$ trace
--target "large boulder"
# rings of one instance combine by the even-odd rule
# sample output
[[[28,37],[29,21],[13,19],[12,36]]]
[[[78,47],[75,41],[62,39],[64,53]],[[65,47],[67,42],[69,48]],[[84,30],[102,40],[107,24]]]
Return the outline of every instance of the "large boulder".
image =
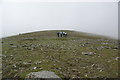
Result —
[[[31,78],[44,78],[46,80],[63,80],[53,72],[49,71],[41,71],[39,72],[32,72],[29,74],[27,76],[28,79],[25,80],[27,80]]]

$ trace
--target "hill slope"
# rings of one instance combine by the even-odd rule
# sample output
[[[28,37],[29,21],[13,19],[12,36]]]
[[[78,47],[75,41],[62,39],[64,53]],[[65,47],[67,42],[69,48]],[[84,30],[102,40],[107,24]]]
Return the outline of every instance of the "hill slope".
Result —
[[[11,78],[17,77],[24,78],[31,72],[43,71],[46,70],[55,72],[58,75],[62,78],[74,78],[72,77],[79,78],[83,78],[88,77],[86,78],[101,77],[118,77],[118,45],[117,40],[109,39],[108,39],[104,37],[89,36],[87,34],[73,31],[68,31],[66,30],[64,31],[68,33],[68,37],[64,38],[58,38],[56,34],[57,30],[52,30],[54,31],[43,31],[30,33],[22,34],[21,35],[4,38],[3,39],[2,45],[3,49],[2,53],[3,61],[3,78]]]

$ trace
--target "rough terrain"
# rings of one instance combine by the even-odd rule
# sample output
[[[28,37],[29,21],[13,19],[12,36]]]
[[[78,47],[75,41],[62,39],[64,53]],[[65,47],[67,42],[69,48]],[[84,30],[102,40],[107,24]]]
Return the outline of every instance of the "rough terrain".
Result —
[[[25,34],[21,34],[16,36],[8,37],[2,39],[2,44],[3,50],[2,48],[3,68],[3,78],[16,78],[14,77],[25,78],[29,73],[33,72],[46,71],[51,71],[58,75],[61,78],[96,78],[98,77],[103,78],[105,77],[110,78],[114,78],[118,77],[118,58],[119,60],[118,53],[118,41],[114,39],[110,39],[105,37],[95,35],[91,36],[85,33],[70,31],[64,31],[68,33],[68,37],[64,38],[58,38],[56,34],[57,31],[41,31],[39,32],[29,33]]]

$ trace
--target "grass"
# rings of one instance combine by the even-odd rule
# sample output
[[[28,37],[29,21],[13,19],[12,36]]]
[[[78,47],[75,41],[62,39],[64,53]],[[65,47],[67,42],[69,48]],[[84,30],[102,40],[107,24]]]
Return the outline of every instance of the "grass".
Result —
[[[85,33],[63,30],[68,33],[68,37],[66,38],[58,38],[56,34],[57,30],[52,30],[54,31],[44,31],[29,33],[14,36],[3,38],[2,41],[3,41],[2,45],[3,51],[2,49],[3,59],[3,78],[12,78],[17,77],[24,78],[31,72],[35,72],[42,71],[46,70],[55,72],[56,74],[62,78],[93,78],[100,77],[100,78],[104,77],[113,78],[117,78],[118,76],[118,60],[114,60],[118,55],[118,47],[116,50],[115,47],[119,45],[117,44],[117,40],[111,39],[109,39],[105,37],[88,35]],[[94,55],[83,55],[82,52],[92,52],[97,53]],[[100,50],[95,49],[99,47],[101,46],[105,47],[106,46],[111,48],[104,48]],[[32,68],[37,67],[36,70]],[[106,44],[101,44],[103,43],[108,43]]]

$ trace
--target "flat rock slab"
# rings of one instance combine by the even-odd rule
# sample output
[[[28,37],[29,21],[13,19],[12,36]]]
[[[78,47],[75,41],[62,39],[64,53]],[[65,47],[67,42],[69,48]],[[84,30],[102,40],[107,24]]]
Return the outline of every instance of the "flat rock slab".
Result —
[[[53,72],[50,71],[31,72],[30,74],[27,75],[27,78],[46,78],[45,80],[53,80],[55,78],[55,80],[63,80]],[[48,79],[47,79],[48,78]]]

